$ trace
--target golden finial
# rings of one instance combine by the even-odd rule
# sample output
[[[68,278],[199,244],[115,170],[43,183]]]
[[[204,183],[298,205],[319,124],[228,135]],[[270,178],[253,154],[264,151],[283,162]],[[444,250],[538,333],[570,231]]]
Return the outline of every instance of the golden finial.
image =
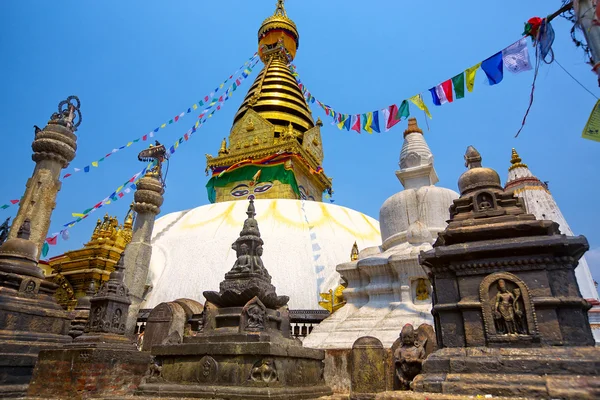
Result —
[[[284,5],[285,0],[278,0],[276,8],[274,15],[285,16],[287,16]]]
[[[358,248],[356,241],[355,241],[352,247],[351,254],[351,261],[355,261],[358,260],[359,251]]]
[[[408,126],[406,130],[404,132],[404,137],[411,133],[419,133],[423,134],[423,132],[418,126],[416,118],[412,117],[408,119]]]
[[[323,123],[321,119],[320,118],[319,116],[316,122],[316,125],[320,127],[324,126],[323,125]]]
[[[133,209],[134,203],[132,202],[128,211],[125,217],[124,224],[124,229],[131,230],[133,225],[134,216],[134,212]]]
[[[227,143],[226,138],[223,138],[223,140],[221,144],[221,146],[218,152],[219,155],[225,155],[229,153],[228,149],[227,148]]]
[[[510,161],[512,165],[509,167],[509,171],[513,170],[513,169],[521,167],[524,168],[528,168],[527,164],[522,163],[522,160],[518,154],[515,148],[512,148],[511,161]]]

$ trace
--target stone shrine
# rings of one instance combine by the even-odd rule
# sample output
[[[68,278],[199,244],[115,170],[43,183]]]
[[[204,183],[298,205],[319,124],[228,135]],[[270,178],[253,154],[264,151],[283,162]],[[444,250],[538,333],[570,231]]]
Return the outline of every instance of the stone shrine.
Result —
[[[433,157],[415,118],[410,118],[404,134],[404,140],[400,155],[399,170],[395,173],[405,189],[387,199],[380,209],[381,246],[363,249],[355,260],[338,265],[337,270],[349,284],[343,293],[347,304],[315,327],[310,335],[303,342],[306,346],[325,349],[350,349],[356,339],[363,336],[372,336],[378,338],[386,349],[390,347],[398,337],[402,326],[408,323],[418,326],[423,323],[432,324],[431,309],[431,285],[427,276],[418,262],[419,251],[430,249],[436,235],[445,228],[448,208],[457,195],[454,191],[434,186],[438,179],[433,163]]]
[[[290,326],[287,306],[288,296],[277,296],[269,274],[262,261],[263,244],[255,217],[254,201],[250,200],[246,220],[239,237],[232,246],[238,257],[232,268],[221,283],[219,292],[203,292],[207,300],[204,305],[199,331],[193,335],[184,337],[182,343],[153,346],[151,353],[156,357],[156,366],[150,371],[145,383],[140,386],[137,394],[146,397],[191,397],[237,399],[296,399],[315,398],[332,393],[323,381],[323,350],[303,348],[300,342],[290,337]]]
[[[132,338],[125,336],[128,309],[131,302],[128,289],[123,282],[124,272],[124,255],[122,255],[110,277],[90,300],[90,312],[83,334],[75,338],[73,342],[60,348],[41,351],[27,393],[29,397],[52,398],[85,398],[131,395],[139,384],[152,359],[148,353],[138,351]]]
[[[587,314],[590,305],[582,298],[574,272],[578,261],[589,247],[584,236],[567,236],[560,233],[557,222],[536,219],[534,215],[526,214],[522,200],[503,190],[497,171],[482,167],[480,154],[470,145],[465,156],[467,170],[460,178],[458,184],[462,196],[451,205],[449,225],[439,236],[432,250],[420,254],[420,261],[432,279],[434,288],[433,314],[439,350],[430,355],[423,364],[423,373],[415,378],[412,387],[416,391],[471,395],[484,394],[541,398],[600,398],[600,349],[595,349]]]

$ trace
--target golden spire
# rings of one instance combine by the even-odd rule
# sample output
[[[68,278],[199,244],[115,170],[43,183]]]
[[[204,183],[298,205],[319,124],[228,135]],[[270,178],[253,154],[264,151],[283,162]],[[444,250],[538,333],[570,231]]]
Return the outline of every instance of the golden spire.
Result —
[[[227,143],[226,138],[223,138],[223,140],[221,144],[221,146],[218,152],[219,155],[224,155],[229,153],[228,149],[227,148]]]
[[[521,161],[522,161],[515,148],[512,148],[511,163],[512,165],[509,167],[509,171],[513,170],[513,169],[521,167],[524,168],[528,168],[527,164],[522,163]]]
[[[423,132],[418,126],[416,118],[412,117],[408,119],[408,126],[406,130],[404,132],[404,137],[411,133],[419,133],[423,134]]]
[[[351,261],[355,261],[358,260],[359,252],[358,247],[356,241],[355,241],[352,247],[351,254]]]
[[[131,230],[133,226],[134,214],[133,208],[134,204],[133,202],[132,202],[124,220],[124,226],[123,224],[124,229]]]

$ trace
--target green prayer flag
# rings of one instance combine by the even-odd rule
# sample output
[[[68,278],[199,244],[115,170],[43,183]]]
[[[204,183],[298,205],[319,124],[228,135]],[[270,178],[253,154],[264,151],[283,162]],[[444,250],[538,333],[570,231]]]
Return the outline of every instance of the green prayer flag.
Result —
[[[411,115],[410,114],[409,104],[407,100],[403,100],[399,108],[398,113],[398,119],[401,119],[403,116],[405,119],[407,118]]]
[[[9,207],[9,205],[5,204],[0,207],[1,209],[5,209]]]
[[[464,98],[465,92],[465,79],[464,72],[461,72],[461,73],[452,78],[455,94],[455,98],[458,99]]]
[[[168,123],[171,124],[173,123],[173,119],[171,119],[171,121],[170,119]]]
[[[97,161],[101,162],[104,161],[105,157],[102,157],[102,158]]]
[[[204,105],[203,101],[200,101],[199,104],[199,106],[203,106]]]
[[[49,251],[49,246],[47,242],[44,242],[42,249],[42,257],[46,257]]]
[[[237,87],[236,83],[233,83],[233,90],[234,92],[237,88]]]
[[[140,139],[139,138],[132,141],[135,143],[139,142]]]

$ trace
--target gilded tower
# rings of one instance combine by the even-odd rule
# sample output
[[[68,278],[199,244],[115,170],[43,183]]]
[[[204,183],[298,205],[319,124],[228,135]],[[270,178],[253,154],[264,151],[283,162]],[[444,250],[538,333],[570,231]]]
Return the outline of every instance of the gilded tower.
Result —
[[[283,0],[279,0],[274,14],[264,20],[258,32],[259,55],[264,65],[235,116],[228,140],[224,139],[216,157],[207,154],[207,169],[212,170],[212,177],[207,184],[208,195],[211,202],[252,199],[301,199],[321,201],[323,192],[331,190],[331,181],[322,170],[323,152],[320,130],[321,120],[314,121],[307,103],[288,65],[294,58],[299,45],[299,35],[296,25],[287,15]]]

